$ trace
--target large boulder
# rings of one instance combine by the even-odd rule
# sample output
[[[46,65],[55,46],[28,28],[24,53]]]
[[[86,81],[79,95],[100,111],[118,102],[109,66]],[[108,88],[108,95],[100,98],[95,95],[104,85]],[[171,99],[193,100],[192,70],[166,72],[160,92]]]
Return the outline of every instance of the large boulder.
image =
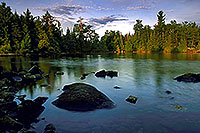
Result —
[[[173,79],[176,80],[179,82],[191,82],[195,83],[200,82],[200,74],[187,73],[187,74],[182,75],[175,78]]]
[[[59,97],[58,95],[58,99],[52,102],[52,104],[59,108],[60,108],[72,111],[89,111],[97,109],[103,109],[103,108],[107,109],[112,108],[114,107],[114,103],[105,95],[99,91],[94,87],[90,85],[82,83],[76,83],[72,84],[64,86],[63,91],[64,91]]]

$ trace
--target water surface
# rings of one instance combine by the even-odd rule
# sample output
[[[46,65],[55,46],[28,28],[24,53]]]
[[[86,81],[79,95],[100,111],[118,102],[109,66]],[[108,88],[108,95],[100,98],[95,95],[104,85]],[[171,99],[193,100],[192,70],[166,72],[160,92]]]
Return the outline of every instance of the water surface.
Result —
[[[45,58],[37,58],[13,57],[0,57],[0,65],[3,66],[4,70],[12,70],[16,71],[20,69],[30,68],[33,64],[37,64],[45,73],[50,75],[50,77],[37,82],[36,84],[22,88],[19,94],[26,94],[28,99],[33,99],[39,96],[48,96],[49,98],[44,105],[47,109],[38,117],[46,119],[32,124],[37,132],[43,132],[44,126],[52,122],[55,126],[57,132],[67,132],[71,133],[78,132],[196,132],[200,131],[200,83],[184,83],[173,80],[173,78],[179,75],[190,72],[196,73],[200,73],[200,55],[196,54],[138,54],[111,54],[109,55],[85,55],[77,57]],[[105,94],[115,102],[116,108],[107,110],[107,109],[91,111],[89,112],[73,112],[57,108],[50,103],[55,100],[58,95],[62,93],[62,88],[65,84],[69,84],[79,82],[87,83],[92,85]],[[119,72],[119,77],[109,78],[97,78],[91,73],[85,80],[80,80],[81,74],[98,71],[102,69],[111,70],[115,70]],[[132,104],[125,101],[125,100],[130,94],[139,98],[136,104]],[[177,105],[181,105],[184,110],[179,110],[174,107]],[[62,71],[65,75],[54,75],[58,71]],[[41,84],[50,84],[50,87],[40,87]],[[120,89],[114,89],[115,84],[121,87]],[[173,93],[171,94],[166,94],[167,89]]]

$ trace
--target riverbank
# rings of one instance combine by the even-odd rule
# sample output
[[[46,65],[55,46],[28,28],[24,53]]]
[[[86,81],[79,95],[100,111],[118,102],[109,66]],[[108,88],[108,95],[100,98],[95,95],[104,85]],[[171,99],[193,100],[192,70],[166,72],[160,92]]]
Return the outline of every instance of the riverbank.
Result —
[[[122,51],[106,52],[81,52],[69,53],[71,52],[63,53],[53,53],[44,55],[42,54],[33,54],[29,53],[25,54],[9,53],[0,53],[0,56],[29,56],[27,57],[32,56],[46,57],[53,56],[65,56],[65,55],[69,56],[78,55],[93,54],[114,54],[112,53],[117,54],[136,53],[175,53],[179,54],[177,53],[193,54],[200,54],[200,50],[193,51],[187,50],[189,51],[181,51],[183,52],[175,51],[159,51],[161,52],[155,51]]]

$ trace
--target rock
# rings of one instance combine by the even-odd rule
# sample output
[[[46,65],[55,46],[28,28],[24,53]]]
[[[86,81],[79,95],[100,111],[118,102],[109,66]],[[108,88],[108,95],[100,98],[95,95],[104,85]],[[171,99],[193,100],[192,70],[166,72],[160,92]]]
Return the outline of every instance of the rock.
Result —
[[[134,103],[135,104],[138,98],[134,96],[130,96],[125,100],[131,103]]]
[[[108,71],[107,70],[106,75],[112,78],[113,77],[117,77],[118,76],[118,72],[114,71]]]
[[[118,72],[114,71],[108,71],[102,70],[98,72],[94,75],[97,77],[104,77],[104,79],[107,75],[108,76],[112,78],[113,77],[117,77],[118,76]]]
[[[5,115],[1,117],[0,118],[0,130],[13,130],[17,132],[18,131],[22,129],[23,128],[23,124],[20,123],[16,121],[10,117],[6,115]]]
[[[45,129],[43,130],[45,130],[44,133],[55,133],[56,129],[54,125],[53,124],[50,124],[46,125]]]
[[[64,92],[60,95],[59,95],[57,100],[53,101],[52,104],[59,108],[60,108],[73,111],[89,111],[97,109],[101,109],[106,108],[104,109],[112,108],[114,107],[114,103],[105,95],[99,91],[94,87],[90,85],[82,83],[76,83],[72,84],[64,86],[63,90]]]
[[[173,107],[179,110],[183,110],[183,107],[180,105],[176,105]]]
[[[16,118],[17,118],[22,121],[31,120],[35,119],[36,118],[44,111],[45,107],[41,105],[47,100],[47,97],[40,97],[36,98],[36,99],[32,101],[33,100],[25,100],[17,106],[16,113]]]
[[[38,97],[34,100],[35,104],[38,104],[36,105],[40,106],[45,103],[48,98],[49,97]]]
[[[90,74],[82,74],[80,79],[83,80]]]
[[[168,90],[166,91],[165,92],[165,93],[169,94],[173,93],[172,92]]]
[[[114,86],[115,89],[120,89],[120,86],[116,86],[118,85]]]
[[[191,82],[195,83],[200,82],[200,74],[187,73],[187,74],[182,75],[175,78],[173,79],[176,80],[179,82]]]
[[[33,74],[33,75],[38,74],[43,74],[45,72],[42,72],[40,68],[36,65],[32,66],[27,72]]]
[[[97,77],[104,77],[104,79],[106,75],[106,71],[104,70],[102,70],[98,72],[94,75]]]

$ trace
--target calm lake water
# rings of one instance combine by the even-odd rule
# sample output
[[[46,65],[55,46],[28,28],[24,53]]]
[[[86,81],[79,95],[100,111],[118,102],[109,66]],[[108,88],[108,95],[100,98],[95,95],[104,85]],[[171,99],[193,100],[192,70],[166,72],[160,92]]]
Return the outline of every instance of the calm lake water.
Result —
[[[44,112],[39,116],[39,119],[44,117],[46,119],[32,124],[37,132],[43,132],[45,125],[52,123],[54,124],[58,133],[65,132],[69,133],[82,132],[111,132],[115,133],[120,132],[182,132],[200,132],[200,83],[188,83],[178,82],[172,79],[175,77],[182,74],[191,72],[196,73],[200,72],[200,54],[124,54],[112,54],[110,55],[85,55],[77,57],[45,58],[39,58],[35,59],[20,57],[0,57],[0,65],[3,66],[4,70],[16,70],[29,68],[34,64],[38,64],[45,73],[50,75],[49,78],[38,81],[36,85],[28,86],[22,89],[18,94],[26,94],[28,99],[33,99],[39,96],[45,96],[49,97],[47,101],[44,105],[46,108]],[[67,84],[75,83],[76,82],[80,82],[87,83],[92,85],[105,94],[115,102],[116,107],[112,109],[106,109],[87,112],[73,112],[57,108],[50,103],[55,100],[58,95],[62,93],[62,87]],[[81,74],[98,71],[102,69],[111,70],[115,70],[119,72],[119,76],[112,78],[97,78],[91,73],[84,81],[80,79]],[[125,100],[130,94],[139,98],[136,104],[132,104],[125,101]],[[55,75],[53,74],[58,71],[64,72],[64,75]],[[50,84],[50,87],[40,87],[41,84]],[[180,105],[184,108],[181,110],[175,108],[176,105]],[[114,89],[115,84],[121,87],[120,89]],[[173,93],[171,94],[166,94],[167,89]]]

